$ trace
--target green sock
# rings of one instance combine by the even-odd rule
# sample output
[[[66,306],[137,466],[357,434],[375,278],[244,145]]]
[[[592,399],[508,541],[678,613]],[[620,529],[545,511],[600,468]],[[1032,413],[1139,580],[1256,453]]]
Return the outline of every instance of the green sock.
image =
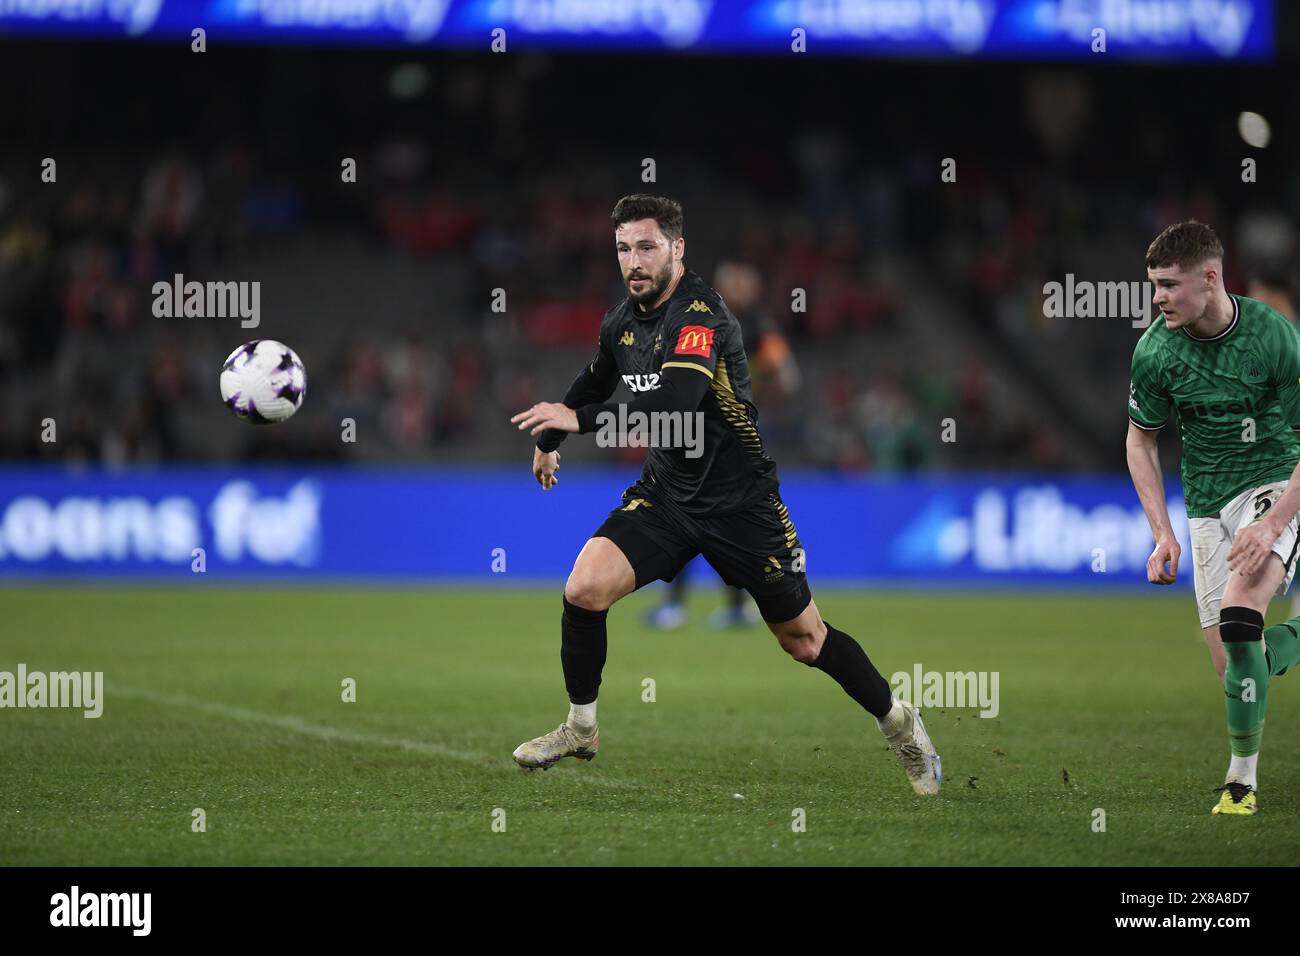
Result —
[[[1281,676],[1300,660],[1300,617],[1265,630],[1263,647],[1258,641],[1224,643],[1227,660],[1225,685],[1227,720],[1233,756],[1250,756],[1259,752],[1266,715],[1268,686],[1272,678]]]
[[[1300,627],[1300,616],[1286,622],[1266,629],[1264,635],[1270,677],[1281,676],[1287,672],[1288,668],[1300,661],[1300,636],[1296,635]]]
[[[1265,720],[1267,694],[1270,672],[1263,639],[1264,619],[1260,611],[1243,606],[1221,607],[1219,628],[1226,657],[1225,690],[1227,725],[1232,754],[1236,757],[1251,757],[1259,752]]]
[[[1225,681],[1227,724],[1233,756],[1250,756],[1259,752],[1265,718],[1269,671],[1263,646],[1259,641],[1225,643],[1227,662]]]

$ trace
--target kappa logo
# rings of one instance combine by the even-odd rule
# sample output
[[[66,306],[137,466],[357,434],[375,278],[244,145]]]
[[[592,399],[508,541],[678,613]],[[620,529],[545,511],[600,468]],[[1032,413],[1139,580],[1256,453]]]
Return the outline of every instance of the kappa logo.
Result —
[[[652,352],[659,353],[662,349],[662,334],[660,331],[656,336],[656,337]]]
[[[625,346],[630,346],[634,345],[634,335],[632,331],[628,330],[622,334],[618,344]]]
[[[708,314],[713,314],[709,307],[699,299],[695,299],[685,311],[690,312],[702,312]]]
[[[688,325],[681,329],[677,343],[673,354],[693,354],[708,358],[711,352],[714,330],[704,326]]]

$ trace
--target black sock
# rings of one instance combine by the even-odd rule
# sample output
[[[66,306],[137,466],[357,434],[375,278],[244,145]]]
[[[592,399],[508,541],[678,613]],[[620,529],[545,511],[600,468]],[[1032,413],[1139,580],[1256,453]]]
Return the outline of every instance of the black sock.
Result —
[[[827,623],[827,634],[818,657],[810,666],[820,669],[836,680],[848,695],[878,719],[887,715],[893,706],[893,694],[887,682],[874,666],[861,646],[854,638]]]
[[[668,593],[669,591],[668,603],[680,605],[684,605],[686,599],[687,587],[687,573],[684,567],[668,585]]]
[[[569,698],[572,704],[589,704],[596,700],[607,653],[607,610],[593,611],[571,604],[566,597],[563,601],[561,660]]]

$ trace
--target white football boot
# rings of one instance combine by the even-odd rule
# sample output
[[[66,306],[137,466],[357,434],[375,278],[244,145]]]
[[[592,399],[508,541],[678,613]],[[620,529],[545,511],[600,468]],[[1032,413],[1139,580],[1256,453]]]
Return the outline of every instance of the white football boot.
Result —
[[[885,736],[889,747],[900,760],[915,792],[920,795],[934,795],[939,792],[942,778],[941,761],[927,733],[919,711],[915,706],[905,701],[899,701],[905,713],[906,718],[901,728],[896,733]]]
[[[599,748],[598,728],[593,728],[590,736],[582,736],[564,722],[556,730],[522,744],[513,753],[514,760],[522,767],[529,769],[547,769],[562,758],[570,756],[587,761],[593,760]]]

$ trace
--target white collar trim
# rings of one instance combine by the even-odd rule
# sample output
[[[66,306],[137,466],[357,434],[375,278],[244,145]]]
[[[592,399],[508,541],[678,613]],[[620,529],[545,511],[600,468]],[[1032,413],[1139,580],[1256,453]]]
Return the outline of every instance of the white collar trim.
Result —
[[[1210,342],[1218,340],[1226,336],[1232,332],[1238,322],[1239,316],[1239,304],[1237,298],[1230,294],[1234,309],[1233,318],[1229,326],[1220,333],[1214,336],[1208,337],[1200,337],[1193,334],[1185,327],[1181,330],[1191,339],[1198,342]]]

